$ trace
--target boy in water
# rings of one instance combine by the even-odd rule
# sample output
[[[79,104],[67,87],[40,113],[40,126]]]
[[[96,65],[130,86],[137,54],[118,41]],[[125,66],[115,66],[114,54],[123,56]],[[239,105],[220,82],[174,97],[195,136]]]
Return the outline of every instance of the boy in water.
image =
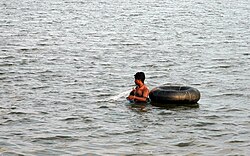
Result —
[[[134,76],[135,80],[136,88],[135,88],[131,91],[129,96],[126,98],[129,100],[134,100],[136,102],[148,102],[149,98],[148,97],[149,93],[149,89],[147,87],[144,83],[145,78],[145,74],[142,72],[137,72]]]

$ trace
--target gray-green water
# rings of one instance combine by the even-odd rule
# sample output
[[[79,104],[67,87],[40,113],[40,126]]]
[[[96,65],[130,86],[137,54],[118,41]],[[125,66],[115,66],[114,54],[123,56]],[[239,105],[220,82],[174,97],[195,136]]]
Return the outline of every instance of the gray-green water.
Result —
[[[250,110],[249,106],[250,96],[250,44],[250,2],[246,0],[233,1],[177,0],[76,0],[7,0],[0,2],[0,132],[0,155],[7,155],[106,155],[239,155],[250,155]],[[133,75],[138,71],[144,71],[146,75],[146,83],[150,89],[163,84],[176,84],[192,86],[200,90],[202,95],[199,104],[199,108],[190,108],[180,107],[169,109],[162,109],[148,105],[148,111],[143,112],[135,108],[131,109],[125,98],[128,92],[133,86]]]

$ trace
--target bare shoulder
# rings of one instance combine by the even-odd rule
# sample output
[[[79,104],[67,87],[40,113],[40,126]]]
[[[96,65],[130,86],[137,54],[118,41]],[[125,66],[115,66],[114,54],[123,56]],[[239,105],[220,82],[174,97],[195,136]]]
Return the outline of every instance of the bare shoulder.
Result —
[[[146,91],[149,91],[148,87],[145,85],[144,84],[144,89],[142,90]]]

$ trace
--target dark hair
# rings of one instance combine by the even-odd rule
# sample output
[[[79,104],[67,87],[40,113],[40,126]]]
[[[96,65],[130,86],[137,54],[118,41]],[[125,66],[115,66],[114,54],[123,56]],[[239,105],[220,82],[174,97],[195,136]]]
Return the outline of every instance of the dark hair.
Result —
[[[144,72],[138,72],[134,75],[135,79],[140,80],[144,83],[145,77],[145,76]]]

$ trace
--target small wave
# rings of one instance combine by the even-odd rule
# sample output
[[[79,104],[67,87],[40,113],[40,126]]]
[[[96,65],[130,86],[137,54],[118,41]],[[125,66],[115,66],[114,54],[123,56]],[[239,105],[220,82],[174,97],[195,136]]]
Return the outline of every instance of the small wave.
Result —
[[[94,156],[102,156],[95,153],[84,153],[83,156],[91,156],[89,155]]]
[[[0,67],[7,67],[14,66],[16,64],[10,63],[3,63],[5,64],[0,64]]]
[[[232,109],[225,110],[225,112],[238,112],[245,111],[240,109],[234,108]]]
[[[77,140],[75,137],[63,135],[56,135],[58,136],[54,136],[42,137],[34,138],[32,142],[38,142],[43,140],[48,141],[62,140],[67,141],[73,141]]]
[[[14,114],[19,115],[23,115],[27,114],[27,113],[19,111],[13,111],[15,112],[10,112],[9,115],[13,115]]]
[[[206,126],[215,125],[215,123],[209,122],[199,122],[193,125],[196,127],[201,127]]]
[[[128,130],[122,133],[127,134],[131,134],[140,133],[142,131],[138,130]]]
[[[140,143],[135,143],[132,145],[137,146],[146,146],[151,144],[147,142],[138,142]]]
[[[110,96],[114,96],[110,93],[102,93],[97,96],[99,97],[103,97]]]
[[[35,86],[31,88],[33,90],[37,90],[41,89],[50,88],[50,86]]]
[[[244,94],[238,93],[225,93],[221,94],[214,95],[211,97],[215,97],[228,96],[234,96],[239,97],[244,96]]]
[[[221,116],[213,115],[211,115],[209,116],[204,117],[207,119],[219,119],[220,117]]]
[[[1,123],[0,124],[1,125],[9,124],[13,122],[14,122],[14,120],[8,119],[6,120]]]
[[[164,110],[160,112],[159,111],[158,115],[172,115],[174,113],[171,111]]]
[[[247,141],[237,140],[231,140],[227,143],[245,143]]]
[[[103,109],[110,108],[108,106],[100,106],[99,108]]]
[[[175,146],[182,147],[192,146],[193,145],[193,141],[189,142],[181,142],[176,144]]]
[[[2,56],[4,57],[0,57],[0,59],[6,60],[9,59],[15,59],[15,57],[13,56]]]
[[[74,117],[67,117],[69,118],[61,119],[61,121],[67,121],[78,120],[80,118]]]
[[[3,156],[8,155],[6,156],[11,155],[25,156],[25,154],[18,153],[9,151],[5,151],[5,149],[2,154],[0,150],[0,152]]]

